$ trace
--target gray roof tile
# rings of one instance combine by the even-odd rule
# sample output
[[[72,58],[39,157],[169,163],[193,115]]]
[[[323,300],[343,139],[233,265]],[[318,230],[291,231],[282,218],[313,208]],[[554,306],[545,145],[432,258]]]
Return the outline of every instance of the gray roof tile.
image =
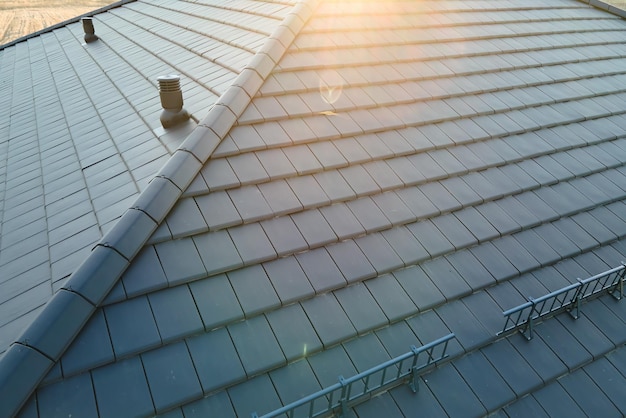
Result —
[[[113,348],[116,356],[121,357],[134,353],[143,351],[157,346],[161,344],[161,340],[151,308],[146,297],[138,297],[119,304],[112,305],[105,308],[105,314]],[[135,319],[132,321],[128,321],[129,316]]]
[[[339,201],[343,201],[351,199],[355,197],[355,191],[345,178],[337,171],[324,171],[313,175],[313,177],[325,194],[329,198],[334,202]]]
[[[392,192],[388,192],[373,196],[372,199],[385,214],[392,224],[399,225],[415,221],[417,216],[406,206],[396,193]]]
[[[314,209],[291,215],[291,217],[298,229],[308,244],[311,249],[337,240],[337,237],[328,223],[321,214],[319,210]]]
[[[362,196],[380,192],[381,189],[372,177],[368,173],[363,166],[357,165],[339,169],[339,171],[342,176],[358,196]]]
[[[470,249],[471,252],[492,275],[497,281],[502,281],[517,275],[518,271],[492,243],[487,243]]]
[[[483,405],[489,410],[494,410],[515,399],[515,395],[495,369],[481,352],[477,351],[462,358],[454,362],[454,366],[477,396]]]
[[[311,356],[307,359],[320,383],[324,387],[332,385],[338,382],[338,376],[351,376],[357,373],[355,368],[347,354],[343,346],[339,345]]]
[[[203,393],[188,349],[184,341],[175,344],[166,346],[160,349],[142,354],[142,359],[147,379],[157,412],[163,412],[180,403],[198,398]]]
[[[425,311],[442,303],[445,299],[443,295],[439,289],[421,267],[416,266],[393,272],[393,274],[405,291],[413,301],[420,311]]]
[[[232,189],[227,192],[242,218],[249,223],[264,218],[272,213],[272,210],[260,190],[257,186],[246,186],[236,189]]]
[[[270,139],[266,139],[266,143],[270,140],[272,145],[282,145],[294,143],[310,142],[315,136],[310,127],[305,123],[303,119],[284,119],[279,121],[278,121],[276,125],[271,126],[271,130],[263,137]],[[293,156],[294,160],[298,158],[306,158],[306,150],[299,152],[293,152]],[[296,166],[296,161],[292,161],[292,165]],[[301,160],[300,163],[304,164],[307,162]]]
[[[230,282],[226,276],[222,274],[203,280],[190,283],[189,287],[203,322],[206,329],[209,330],[231,322],[243,318],[243,312]]]
[[[235,418],[236,416],[227,392],[223,391],[212,396],[206,397],[194,402],[188,404],[181,408],[187,418],[188,417],[198,418],[204,416],[217,416]]]
[[[305,357],[312,353],[318,352],[322,347],[321,343],[305,313],[301,305],[297,304],[292,304],[285,308],[273,311],[267,314],[267,318],[281,347],[284,354],[288,361],[292,361],[299,358]]]
[[[392,322],[407,317],[417,312],[417,308],[396,280],[392,275],[383,275],[366,282],[366,286],[391,323]]]
[[[196,247],[192,239],[182,239],[174,241],[168,241],[155,245],[155,248],[169,284],[172,285],[206,276],[206,270]]]
[[[300,177],[294,177],[287,179],[289,185],[304,208],[307,209],[318,206],[328,204],[329,202],[329,198],[314,177],[310,176],[304,176]]]
[[[153,246],[147,246],[136,256],[134,261],[122,276],[122,280],[127,296],[132,298],[137,295],[161,288],[167,287],[167,279],[159,261],[157,255]]]
[[[114,356],[108,329],[106,324],[104,315],[102,310],[98,310],[85,326],[79,337],[75,340],[65,353],[62,359],[62,364],[65,376],[70,376],[95,365],[106,364],[113,360]]]
[[[358,333],[363,333],[373,328],[378,328],[388,323],[388,320],[365,285],[360,282],[351,286],[335,291],[335,296]],[[357,365],[357,369],[363,370],[373,366],[362,368]]]
[[[265,170],[271,179],[283,178],[292,175],[295,171],[295,169],[281,149],[270,149],[256,152],[256,155]]]
[[[421,411],[429,416],[436,417],[443,417],[448,416],[439,403],[433,394],[424,383],[423,379],[421,377],[419,381],[420,389],[416,394],[406,391],[406,387],[401,387],[394,389],[389,392],[399,408],[400,408],[405,415],[409,415],[418,408]]]
[[[270,373],[270,375],[279,396],[283,404],[287,404],[294,402],[311,393],[317,392],[321,388],[309,364],[306,360],[302,360]]]
[[[206,195],[195,197],[194,199],[202,214],[206,223],[211,230],[219,229],[240,224],[242,220],[227,192],[223,191],[218,191]]]
[[[381,233],[395,252],[402,260],[405,265],[410,265],[429,258],[429,254],[412,233],[406,227],[400,227],[382,231]]]
[[[366,231],[354,215],[345,204],[336,204],[334,205],[327,206],[320,208],[320,211],[335,233],[340,240],[360,235]]]
[[[251,317],[260,313],[280,306],[280,301],[266,273],[260,265],[255,265],[227,273],[228,277],[246,317]]]
[[[232,168],[226,159],[212,159],[205,165],[201,171],[201,173],[210,189],[208,190],[217,190],[240,185],[239,180],[232,169]]]
[[[235,156],[227,157],[229,163],[239,179],[240,183],[244,185],[256,183],[268,178],[268,175],[261,163],[254,153],[243,153]]]
[[[590,364],[584,367],[584,370],[597,386],[611,399],[613,403],[620,411],[623,414],[626,409],[625,401],[620,397],[616,396],[624,385],[626,383],[623,376],[619,374],[614,365],[605,358],[601,358]]]
[[[452,251],[454,247],[436,227],[429,219],[406,225],[409,230],[426,250],[427,250],[431,257],[435,257]]]
[[[365,197],[360,199],[351,201],[347,203],[348,207],[356,217],[368,233],[387,228],[391,226],[391,224],[389,220],[372,199],[368,197]]]
[[[154,411],[153,403],[142,362],[139,357],[133,357],[110,365],[106,367],[97,369],[92,372],[93,386],[100,416],[105,417],[113,417],[119,414],[136,413],[142,413],[146,411]]]
[[[379,274],[397,269],[403,267],[404,263],[381,234],[371,234],[355,239],[356,244],[360,247],[366,257]]]
[[[294,222],[288,217],[281,217],[260,222],[263,228],[279,257],[289,253],[295,253],[304,250],[308,248],[307,243],[299,232]]]
[[[562,386],[588,416],[598,415],[605,416],[618,416],[620,413],[610,400],[584,371],[580,370],[565,377],[559,382]]]
[[[442,366],[441,372],[436,374],[432,374],[427,378],[426,385],[433,393],[436,398],[443,402],[443,406],[447,413],[451,415],[459,414],[476,416],[484,413],[485,409],[470,387],[456,369],[450,365]]]
[[[296,211],[302,209],[302,205],[295,194],[290,187],[288,183],[283,180],[257,185],[263,195],[266,201],[276,216]]]
[[[240,322],[227,327],[237,350],[242,364],[248,376],[256,374],[263,370],[273,368],[285,364],[285,358],[265,316],[257,316],[244,322]]]
[[[283,304],[288,304],[292,302],[312,296],[314,294],[314,290],[295,257],[285,257],[262,264],[278,296]]]
[[[325,348],[329,347],[352,336],[356,335],[356,330],[348,317],[341,307],[341,305],[332,293],[327,293],[308,300],[301,303],[316,332]]]
[[[245,379],[245,372],[237,355],[229,334],[226,328],[220,328],[220,329],[188,339],[187,345],[199,379],[202,386],[202,390],[207,393],[219,388]],[[210,351],[217,355],[206,356],[206,353]]]
[[[192,234],[206,231],[208,226],[197,204],[196,200],[189,198],[187,199],[181,199],[174,207],[166,219],[166,221],[174,239]]]
[[[560,384],[553,384],[540,389],[532,395],[542,407],[547,412],[549,416],[560,415],[565,415],[574,417],[578,416],[581,417],[586,416],[583,412]]]
[[[546,325],[537,329],[537,333],[543,340],[559,357],[567,366],[571,370],[583,364],[590,359],[590,353],[584,348],[578,344],[575,344],[575,338],[561,323],[558,319],[555,321],[549,321],[541,325]]]
[[[239,254],[245,265],[252,264],[268,260],[276,257],[276,253],[263,230],[259,224],[248,224],[236,227],[229,229],[230,236]]]
[[[86,416],[96,416],[98,413],[92,385],[90,375],[85,373],[81,375],[65,380],[57,384],[49,385],[38,394],[38,400],[37,404],[40,416],[60,414],[65,414],[69,415],[76,414]]]
[[[265,411],[260,413],[267,411],[272,411],[282,406],[281,405],[280,399],[268,375],[261,375],[242,384],[229,389],[230,401],[234,407],[236,416],[247,416],[256,411]]]
[[[328,252],[343,275],[348,283],[359,281],[373,277],[377,274],[375,269],[354,240],[347,240],[327,247]]]
[[[304,145],[296,146],[284,149],[285,154],[300,175],[312,173],[321,169],[322,167],[308,147]]]
[[[149,302],[162,340],[165,343],[179,339],[184,336],[197,333],[204,328],[191,293],[188,286],[184,285],[155,292],[148,295]]]

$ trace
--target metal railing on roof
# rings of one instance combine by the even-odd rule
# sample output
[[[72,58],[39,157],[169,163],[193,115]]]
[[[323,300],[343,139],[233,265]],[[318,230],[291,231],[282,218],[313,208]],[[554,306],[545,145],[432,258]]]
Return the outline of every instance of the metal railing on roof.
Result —
[[[611,294],[615,299],[620,300],[623,296],[624,279],[626,272],[626,265],[622,265],[583,280],[579,280],[575,283],[536,299],[530,298],[527,302],[502,313],[506,319],[503,329],[497,335],[517,330],[528,340],[533,339],[533,331],[535,324],[539,319],[553,315],[567,310],[574,319],[579,319],[581,302],[585,299],[597,296],[604,292]]]
[[[390,388],[400,383],[406,379],[411,389],[415,394],[418,390],[418,375],[448,356],[446,353],[449,341],[456,336],[452,333],[418,348],[411,346],[411,351],[397,357],[347,379],[339,375],[339,382],[308,396],[274,411],[264,415],[260,418],[271,418],[285,415],[289,418],[293,418],[296,414],[310,418],[326,416],[330,414],[335,414],[339,417],[348,417],[348,408],[368,399],[374,394]],[[251,417],[259,418],[255,411]]]

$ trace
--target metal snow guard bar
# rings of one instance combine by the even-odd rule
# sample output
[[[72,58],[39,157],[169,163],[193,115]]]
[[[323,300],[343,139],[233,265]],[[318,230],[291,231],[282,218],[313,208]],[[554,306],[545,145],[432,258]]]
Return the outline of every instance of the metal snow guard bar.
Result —
[[[620,301],[624,293],[623,289],[626,266],[623,262],[622,265],[583,280],[577,278],[577,283],[565,287],[536,299],[530,298],[527,302],[502,313],[506,318],[503,330],[496,334],[500,335],[516,329],[529,341],[533,338],[534,323],[538,319],[552,315],[564,310],[568,311],[575,320],[579,318],[581,300],[596,296],[606,291],[616,299]]]
[[[403,379],[408,377],[408,384],[415,394],[418,390],[418,372],[422,371],[447,357],[446,351],[449,341],[456,336],[452,333],[418,348],[411,346],[411,351],[397,357],[347,379],[339,375],[339,382],[333,385],[274,411],[262,416],[261,418],[271,418],[286,414],[287,418],[293,418],[296,410],[301,411],[297,416],[305,416],[309,418],[319,417],[331,413],[337,412],[339,417],[348,417],[348,408],[362,401],[366,400],[368,396],[375,392],[390,388]],[[370,377],[377,373],[381,375],[371,387]],[[323,404],[316,410],[315,401],[322,399]],[[405,369],[404,362],[412,359],[410,367]],[[419,358],[422,353],[426,354],[422,361],[418,363]],[[388,377],[388,369],[392,369],[392,376]],[[259,418],[255,411],[251,417]],[[309,415],[303,415],[306,410]],[[436,355],[440,348],[441,353]],[[353,388],[357,386],[354,394]]]

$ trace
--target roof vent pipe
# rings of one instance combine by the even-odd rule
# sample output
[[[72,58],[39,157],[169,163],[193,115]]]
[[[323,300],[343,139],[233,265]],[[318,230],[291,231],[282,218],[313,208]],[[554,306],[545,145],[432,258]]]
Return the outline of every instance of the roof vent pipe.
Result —
[[[161,114],[160,119],[163,127],[167,129],[183,122],[187,121],[190,117],[189,113],[183,109],[183,99],[180,84],[180,77],[176,75],[167,75],[158,77],[159,88],[161,103],[164,110]]]
[[[95,30],[93,24],[93,19],[89,17],[84,17],[86,18],[82,18],[83,29],[85,33],[84,38],[85,42],[88,43],[94,42],[99,39],[97,35],[95,35]]]

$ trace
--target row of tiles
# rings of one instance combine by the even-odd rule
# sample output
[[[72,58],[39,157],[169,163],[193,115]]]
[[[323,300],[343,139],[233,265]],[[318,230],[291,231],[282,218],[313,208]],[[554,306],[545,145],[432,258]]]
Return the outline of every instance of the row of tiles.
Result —
[[[485,205],[485,213],[491,213],[490,222],[474,210],[457,212],[461,219],[474,221],[466,228],[457,216],[449,215],[370,235],[265,263],[242,268],[241,259],[232,243],[207,241],[198,248],[233,248],[235,258],[227,251],[203,262],[194,262],[194,257],[174,257],[169,254],[198,254],[194,244],[203,242],[188,240],[190,246],[173,251],[171,247],[145,250],[136,263],[122,280],[124,293],[131,295],[151,291],[148,297],[135,298],[105,309],[117,318],[142,317],[146,320],[133,325],[125,321],[109,322],[109,331],[104,327],[99,330],[100,336],[118,334],[112,342],[117,356],[124,356],[207,329],[211,329],[319,294],[421,262],[427,274],[419,288],[402,279],[404,288],[389,285],[397,294],[389,300],[409,300],[404,291],[410,295],[409,309],[425,309],[531,270],[554,263],[620,237],[625,225],[623,202],[618,202],[546,224],[531,216],[519,216],[518,222],[525,218],[528,224],[520,226],[498,205]],[[155,292],[159,288],[201,278],[207,274],[204,265],[216,267],[212,274],[225,270],[232,270],[226,275],[218,275],[183,286]],[[83,348],[70,356],[82,363],[75,371],[104,360],[89,358],[90,349]],[[172,302],[192,309],[181,317],[170,315],[168,308]],[[163,314],[154,319],[151,313],[160,302]],[[413,277],[419,269],[411,268],[405,278]],[[431,261],[424,260],[451,253],[461,252]],[[362,312],[355,311],[352,322],[358,321]],[[386,319],[380,312],[383,321],[398,319],[395,315]],[[108,350],[105,357],[111,360],[114,353]],[[214,252],[201,251],[206,255],[215,256]],[[140,330],[144,330],[143,337],[138,337]],[[367,326],[357,328],[361,333]],[[418,239],[427,235],[430,240]],[[181,246],[183,241],[173,241]]]
[[[368,333],[373,328],[366,328],[358,339],[351,339],[358,334],[354,331],[341,333],[328,325],[329,317],[341,325],[346,313],[357,313],[363,322],[375,323],[381,308],[398,312],[404,308],[393,304],[399,300],[393,294],[373,302],[359,297],[360,289],[375,287],[380,278],[336,292],[333,298],[329,294],[238,323],[143,354],[91,372],[101,415],[114,414],[120,408],[145,413],[152,410],[151,394],[158,412],[200,397],[201,393],[210,393],[221,387],[231,385],[255,374],[289,364],[228,390],[230,395],[239,392],[242,398],[233,403],[238,408],[249,408],[261,399],[267,399],[255,408],[262,410],[275,401],[285,404],[320,388],[316,383],[319,376],[317,366],[347,376],[366,369],[406,350],[410,344],[416,344],[417,338],[424,344],[451,331],[457,333],[458,341],[449,348],[452,356],[479,347],[493,339],[495,320],[498,324],[503,320],[499,314],[503,308],[486,292],[477,293],[389,326],[387,320],[376,324],[376,334]],[[519,356],[510,346],[502,348],[491,346],[484,349],[486,356],[513,387],[506,400],[498,399],[500,406],[529,391],[538,382],[547,381],[614,348],[623,334],[606,332],[604,328],[608,322],[610,332],[619,327],[619,319],[612,314],[613,307],[592,310],[585,305],[584,310],[594,321],[583,318],[575,323],[580,346],[568,331],[550,322],[538,327],[538,340],[549,334],[548,351],[554,350],[561,358],[545,369],[536,371],[530,366],[521,367],[526,360],[541,358],[548,354],[538,353],[536,347]],[[66,399],[59,394],[75,389],[79,381],[91,388],[89,374],[84,374],[40,390],[38,396],[41,408],[42,396],[46,403],[59,407],[58,399]],[[269,377],[284,389],[276,396],[256,398],[260,391],[250,389]],[[117,393],[120,385],[136,387],[139,402],[131,406],[128,397]],[[528,378],[509,379],[514,370],[531,370]],[[598,252],[598,257],[606,257],[604,267],[611,264],[617,250],[610,253]],[[515,367],[497,363],[507,358],[514,363]],[[318,354],[313,354],[321,348],[320,341],[328,349]],[[406,311],[400,314],[403,319],[415,312]],[[92,408],[91,402],[82,401],[79,405]],[[304,356],[308,359],[293,363],[289,362]],[[102,402],[115,396],[118,402]],[[377,288],[390,291],[386,283]],[[163,366],[162,357],[167,356],[168,364]],[[326,340],[333,332],[336,340]],[[114,375],[124,373],[124,381]],[[339,341],[345,343],[328,350]],[[293,385],[292,379],[297,379],[299,385]],[[343,366],[333,370],[332,364]],[[335,298],[345,302],[340,306]],[[339,362],[338,355],[346,356]],[[587,261],[581,257],[581,266]],[[340,292],[353,293],[340,296]],[[320,382],[325,386],[334,383]],[[93,393],[85,399],[93,399]]]

